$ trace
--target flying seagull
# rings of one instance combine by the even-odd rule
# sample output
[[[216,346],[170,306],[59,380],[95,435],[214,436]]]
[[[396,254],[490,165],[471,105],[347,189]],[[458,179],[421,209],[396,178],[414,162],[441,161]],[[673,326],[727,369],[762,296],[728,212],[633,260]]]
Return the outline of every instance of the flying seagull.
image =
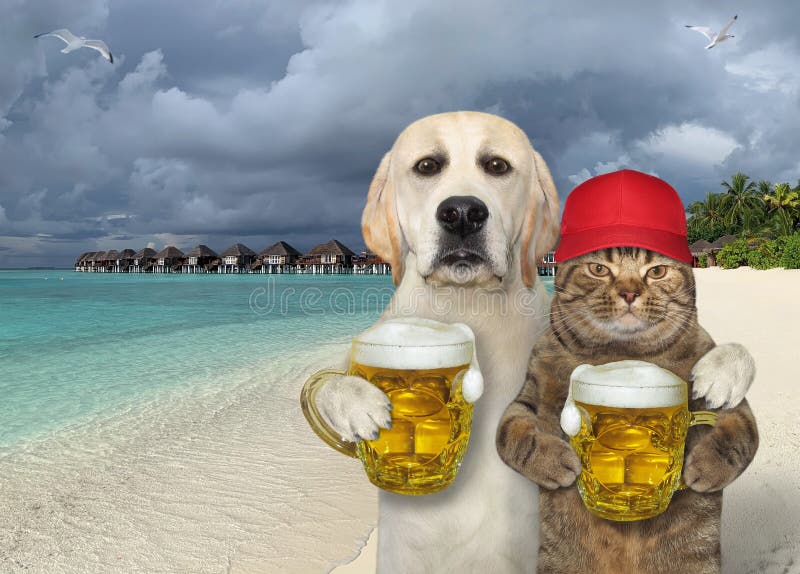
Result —
[[[84,36],[77,37],[71,33],[68,29],[59,29],[52,32],[39,34],[33,37],[36,38],[47,36],[53,36],[59,38],[68,45],[60,51],[63,53],[69,53],[83,47],[91,48],[97,51],[108,61],[113,63],[113,57],[107,45],[102,40],[87,40]]]
[[[711,28],[702,26],[694,26],[686,25],[687,28],[697,31],[707,37],[710,42],[705,48],[710,49],[722,42],[735,36],[727,34],[728,31],[738,18],[736,14],[725,26],[719,33],[715,33]]]

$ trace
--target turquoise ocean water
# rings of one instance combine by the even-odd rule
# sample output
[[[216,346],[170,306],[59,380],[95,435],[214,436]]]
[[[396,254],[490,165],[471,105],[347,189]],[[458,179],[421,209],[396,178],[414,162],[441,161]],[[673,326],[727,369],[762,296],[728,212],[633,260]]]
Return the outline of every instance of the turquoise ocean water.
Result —
[[[393,292],[390,276],[327,276],[88,274],[64,270],[30,271],[0,270],[0,454],[28,440],[128,407],[159,392],[199,384],[226,385],[226,374],[259,368],[267,358],[278,362],[283,355],[302,361],[303,350],[343,342],[373,323]]]
[[[374,322],[391,294],[392,286],[389,276],[263,276],[82,274],[69,271],[0,271],[0,452],[16,443],[125,405],[155,392],[205,380],[225,385],[225,373],[258,367],[264,360],[343,340]]]

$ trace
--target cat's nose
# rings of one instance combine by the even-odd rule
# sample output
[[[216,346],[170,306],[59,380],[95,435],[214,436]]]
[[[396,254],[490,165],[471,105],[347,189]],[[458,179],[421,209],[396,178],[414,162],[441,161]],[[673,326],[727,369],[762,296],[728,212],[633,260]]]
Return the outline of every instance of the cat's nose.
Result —
[[[620,291],[619,294],[628,304],[633,303],[636,298],[639,294],[640,293],[629,291]]]

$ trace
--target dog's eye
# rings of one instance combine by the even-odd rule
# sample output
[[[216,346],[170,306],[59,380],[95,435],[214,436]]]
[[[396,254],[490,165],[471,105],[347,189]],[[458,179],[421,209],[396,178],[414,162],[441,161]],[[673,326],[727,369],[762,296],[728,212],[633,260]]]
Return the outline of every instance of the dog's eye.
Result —
[[[589,263],[588,267],[591,274],[596,277],[602,277],[607,275],[610,273],[610,269],[602,264],[596,263]]]
[[[490,173],[498,175],[506,173],[510,168],[508,164],[504,159],[497,157],[493,157],[487,161],[484,165],[485,170]]]
[[[441,170],[441,164],[433,158],[425,158],[416,163],[415,170],[419,173],[425,175],[431,175],[437,173]]]
[[[651,268],[647,271],[647,277],[654,279],[658,279],[662,278],[666,275],[667,271],[667,267],[664,265],[658,265]]]

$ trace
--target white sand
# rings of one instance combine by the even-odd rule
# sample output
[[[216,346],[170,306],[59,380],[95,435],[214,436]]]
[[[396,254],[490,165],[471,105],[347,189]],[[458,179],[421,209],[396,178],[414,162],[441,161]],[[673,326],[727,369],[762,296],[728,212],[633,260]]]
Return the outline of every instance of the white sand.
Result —
[[[0,572],[55,574],[219,574],[223,573],[296,574],[322,573],[356,554],[375,524],[376,494],[357,461],[333,452],[312,433],[300,412],[299,393],[306,376],[319,367],[338,364],[349,346],[344,342],[267,359],[262,370],[226,371],[224,384],[203,390],[179,389],[167,396],[157,395],[103,421],[77,425],[0,459]]]
[[[777,270],[759,271],[746,268],[727,270],[713,268],[696,271],[700,322],[718,343],[737,342],[744,344],[755,357],[758,373],[748,398],[757,419],[760,435],[760,446],[754,461],[741,477],[725,490],[722,533],[723,574],[788,574],[800,572],[800,270]],[[354,562],[334,570],[334,574],[374,574],[377,535],[375,531],[366,547]],[[376,521],[376,509],[370,509],[369,520]]]

